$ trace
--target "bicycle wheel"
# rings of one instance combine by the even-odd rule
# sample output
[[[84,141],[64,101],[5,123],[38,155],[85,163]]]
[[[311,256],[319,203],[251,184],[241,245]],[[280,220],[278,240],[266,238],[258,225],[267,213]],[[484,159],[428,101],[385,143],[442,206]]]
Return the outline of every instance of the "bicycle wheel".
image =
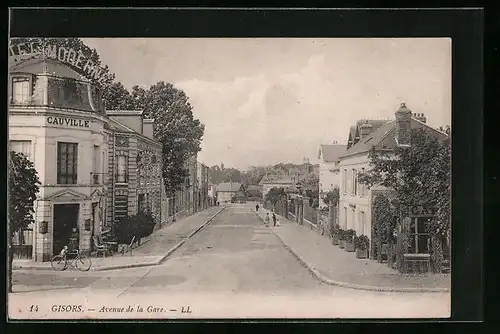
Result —
[[[51,265],[53,269],[53,270],[60,271],[65,270],[67,267],[67,262],[66,258],[65,258],[60,255],[55,255],[52,259],[51,261]]]
[[[91,266],[91,262],[90,258],[86,257],[79,257],[75,260],[75,264],[78,270],[83,271],[89,271]]]

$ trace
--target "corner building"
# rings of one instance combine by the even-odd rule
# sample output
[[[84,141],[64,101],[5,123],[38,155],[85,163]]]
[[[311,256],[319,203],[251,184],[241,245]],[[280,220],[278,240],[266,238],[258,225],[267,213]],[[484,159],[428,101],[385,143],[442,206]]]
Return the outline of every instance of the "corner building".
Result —
[[[12,65],[9,70],[9,150],[24,153],[35,165],[41,184],[34,206],[34,224],[14,235],[13,244],[14,258],[23,258],[38,261],[49,261],[53,254],[59,252],[67,244],[73,228],[79,231],[79,250],[92,250],[92,237],[108,230],[111,222],[126,214],[135,214],[142,204],[151,208],[155,216],[160,216],[161,179],[157,171],[161,160],[161,145],[142,133],[144,122],[152,134],[152,121],[142,120],[139,129],[121,123],[118,115],[107,115],[99,88],[66,65],[56,60],[42,58],[25,60]],[[141,165],[137,152],[146,154],[145,163]],[[123,194],[127,194],[125,206],[121,201]]]

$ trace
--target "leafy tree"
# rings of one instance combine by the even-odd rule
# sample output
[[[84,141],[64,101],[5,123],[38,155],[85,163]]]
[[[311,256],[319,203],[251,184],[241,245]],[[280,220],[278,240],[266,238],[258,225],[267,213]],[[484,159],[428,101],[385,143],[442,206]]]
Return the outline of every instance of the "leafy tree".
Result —
[[[9,205],[9,222],[8,226],[9,232],[8,236],[9,262],[9,292],[12,292],[12,264],[13,260],[12,243],[12,239],[16,233],[28,227],[33,221],[33,212],[34,214],[33,204],[36,199],[40,183],[37,172],[33,164],[24,154],[11,151],[10,156],[9,191],[8,193]]]
[[[146,90],[137,86],[132,87],[132,97],[135,101],[136,108],[143,110],[146,117],[155,119],[154,130],[154,135],[156,139],[162,143],[163,163],[163,167],[162,174],[167,194],[174,195],[176,190],[180,190],[188,174],[186,167],[186,161],[196,155],[201,149],[201,142],[204,132],[204,126],[199,120],[194,118],[193,113],[193,109],[186,94],[181,90],[166,82],[161,81]]]
[[[103,101],[105,106],[107,110],[133,110],[139,107],[137,102],[126,88],[119,82],[113,82],[107,86],[103,93]]]
[[[265,197],[265,200],[270,202],[273,206],[273,210],[275,210],[276,206],[276,204],[287,196],[283,188],[279,188],[273,187],[268,192]]]
[[[338,187],[333,188],[335,189],[330,190],[324,194],[323,199],[322,197],[323,202],[327,205],[334,205],[334,206],[338,205],[339,200],[340,196],[339,189]]]
[[[450,229],[451,207],[451,140],[449,136],[445,138],[437,138],[424,129],[412,129],[410,147],[396,147],[392,153],[385,151],[378,151],[374,148],[369,152],[370,169],[359,176],[359,182],[368,186],[379,185],[395,190],[397,197],[396,204],[399,210],[405,210],[412,205],[420,205],[437,209],[437,215],[427,227],[432,236],[439,239],[442,245],[445,240],[446,236]]]

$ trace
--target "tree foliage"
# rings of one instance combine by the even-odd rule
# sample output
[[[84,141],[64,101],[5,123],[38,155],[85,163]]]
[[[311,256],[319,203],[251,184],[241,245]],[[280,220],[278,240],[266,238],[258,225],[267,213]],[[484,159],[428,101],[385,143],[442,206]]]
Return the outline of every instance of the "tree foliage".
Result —
[[[370,164],[370,169],[359,176],[359,182],[371,187],[375,185],[380,185],[395,190],[399,207],[405,209],[412,205],[420,205],[437,209],[437,217],[429,228],[431,233],[444,235],[450,228],[451,200],[451,141],[449,137],[439,140],[422,129],[412,129],[411,147],[396,147],[393,153],[372,149],[369,154]]]
[[[9,190],[8,194],[9,202],[9,235],[8,239],[9,251],[9,291],[11,291],[12,267],[13,256],[12,251],[12,239],[15,233],[27,227],[33,222],[33,212],[34,214],[33,204],[36,199],[40,183],[37,172],[33,164],[24,154],[11,151],[10,156]]]
[[[334,205],[334,206],[338,205],[340,197],[339,187],[335,187],[334,188],[325,193],[322,198],[323,202],[327,205]]]
[[[274,187],[270,189],[265,196],[265,201],[268,201],[273,204],[273,207],[281,200],[285,198],[287,196],[283,188],[278,188]]]

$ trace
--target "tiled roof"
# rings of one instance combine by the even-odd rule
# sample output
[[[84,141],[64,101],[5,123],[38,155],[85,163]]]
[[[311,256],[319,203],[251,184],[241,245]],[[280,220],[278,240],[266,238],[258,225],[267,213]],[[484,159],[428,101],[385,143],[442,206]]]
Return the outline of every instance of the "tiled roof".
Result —
[[[218,192],[235,192],[239,191],[240,187],[241,187],[241,183],[229,182],[225,182],[217,185],[216,188]]]
[[[342,156],[365,152],[369,151],[373,146],[376,146],[381,143],[383,139],[387,137],[395,128],[396,123],[393,119],[393,121],[386,121],[386,123],[382,125],[377,129],[372,131],[367,137],[360,140],[346,151],[344,153]]]
[[[396,144],[394,137],[395,137],[396,125],[396,120],[387,121],[375,130],[352,146],[340,157],[342,157],[354,154],[367,152],[374,146],[380,149],[393,149]],[[411,129],[420,128],[432,129],[438,136],[443,138],[447,135],[412,117],[411,120]]]
[[[32,58],[16,63],[10,68],[10,72],[13,73],[17,72],[24,73],[40,74],[44,73],[60,77],[71,78],[78,80],[85,80],[85,78],[74,70],[68,66],[56,60],[48,59]]]
[[[262,191],[262,186],[260,185],[248,185],[247,190],[248,191]]]
[[[346,151],[346,145],[332,144],[330,145],[320,145],[320,150],[322,158],[323,161],[328,162],[332,162],[337,161],[342,154]]]

